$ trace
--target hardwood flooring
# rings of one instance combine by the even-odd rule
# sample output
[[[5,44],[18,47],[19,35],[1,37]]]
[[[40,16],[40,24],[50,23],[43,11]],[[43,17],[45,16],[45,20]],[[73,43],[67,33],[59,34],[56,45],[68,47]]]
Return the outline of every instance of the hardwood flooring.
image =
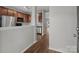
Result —
[[[48,49],[49,45],[49,36],[50,35],[46,34],[39,40],[37,41],[39,42],[37,42],[24,52],[25,53],[59,53],[59,52],[52,50],[50,50]]]

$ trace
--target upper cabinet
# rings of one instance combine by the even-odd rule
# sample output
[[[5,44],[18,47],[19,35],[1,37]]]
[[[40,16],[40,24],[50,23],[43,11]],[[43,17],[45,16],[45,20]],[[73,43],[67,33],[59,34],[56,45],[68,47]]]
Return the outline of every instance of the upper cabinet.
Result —
[[[23,18],[24,18],[24,14],[20,12],[19,11],[17,16]]]
[[[8,11],[7,13],[8,9],[7,8],[1,7],[0,8],[0,15],[7,15]]]
[[[25,14],[24,18],[25,16],[25,22],[29,22],[27,23],[31,22],[31,15],[27,14]]]
[[[15,10],[7,8],[0,6],[0,15],[4,15],[11,16],[19,17],[24,19],[24,21],[28,23],[31,22],[31,15],[29,14],[25,14],[21,12],[19,12]]]
[[[18,15],[17,11],[14,10],[14,16],[17,17],[18,17]]]
[[[31,22],[31,15],[27,15],[27,20],[28,18],[27,22]]]
[[[0,16],[1,14],[1,6],[0,8]]]
[[[8,16],[14,16],[14,10],[8,9]]]

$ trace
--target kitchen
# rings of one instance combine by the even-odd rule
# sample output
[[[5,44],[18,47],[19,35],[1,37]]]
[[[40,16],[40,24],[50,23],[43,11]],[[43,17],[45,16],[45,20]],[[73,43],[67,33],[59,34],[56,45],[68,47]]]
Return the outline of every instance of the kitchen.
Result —
[[[44,11],[40,9],[42,8],[38,8],[39,11],[37,11],[39,12],[35,11],[35,8],[37,7],[33,7],[29,6],[31,7],[25,6],[15,6],[17,7],[13,6],[3,6],[5,7],[0,6],[0,52],[5,53],[3,52],[7,53],[10,52],[8,53],[14,52],[12,53],[23,52],[26,50],[31,46],[38,41],[39,41],[40,38],[41,40],[41,38],[44,34],[44,32],[42,18],[44,19],[44,14],[43,16],[44,12]],[[36,16],[35,17],[36,13],[37,12],[38,15]],[[37,18],[38,20],[38,21],[36,20]],[[40,27],[39,29],[37,28]],[[38,37],[39,39],[37,39]],[[39,25],[38,23],[39,22]]]
[[[14,17],[15,18],[15,20],[14,20],[14,25],[15,25],[15,23],[16,23],[16,26],[20,26],[18,25],[18,22],[21,22],[21,23],[19,23],[20,25],[21,23],[28,23],[31,22],[31,15],[27,13],[26,15],[25,13],[19,12],[13,9],[9,9],[10,8],[0,7],[0,15],[3,15],[3,16],[10,16],[10,17]],[[6,18],[4,17],[4,18]],[[16,20],[16,19],[18,19]],[[8,17],[7,17],[8,18]],[[11,18],[10,19],[11,19]],[[19,19],[20,19],[20,20]],[[12,20],[11,20],[12,21]],[[17,23],[16,22],[17,22]],[[0,25],[1,26],[1,25]]]

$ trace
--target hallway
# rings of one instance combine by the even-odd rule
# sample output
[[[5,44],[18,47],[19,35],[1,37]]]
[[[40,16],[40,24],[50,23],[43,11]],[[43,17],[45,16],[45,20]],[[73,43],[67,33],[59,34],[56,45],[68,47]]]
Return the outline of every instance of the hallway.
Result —
[[[46,34],[40,39],[39,40],[38,42],[37,42],[24,52],[25,53],[60,53],[58,51],[50,50],[49,49],[49,37],[48,33]]]

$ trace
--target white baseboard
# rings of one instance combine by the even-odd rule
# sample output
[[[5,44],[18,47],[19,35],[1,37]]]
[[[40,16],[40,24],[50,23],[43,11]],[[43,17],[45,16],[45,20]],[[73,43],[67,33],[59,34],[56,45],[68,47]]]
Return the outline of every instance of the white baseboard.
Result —
[[[49,48],[49,50],[54,50],[60,52],[64,53],[63,52],[62,50],[53,48]]]
[[[19,53],[23,53],[35,43],[38,41],[34,41],[34,42],[24,49]]]

